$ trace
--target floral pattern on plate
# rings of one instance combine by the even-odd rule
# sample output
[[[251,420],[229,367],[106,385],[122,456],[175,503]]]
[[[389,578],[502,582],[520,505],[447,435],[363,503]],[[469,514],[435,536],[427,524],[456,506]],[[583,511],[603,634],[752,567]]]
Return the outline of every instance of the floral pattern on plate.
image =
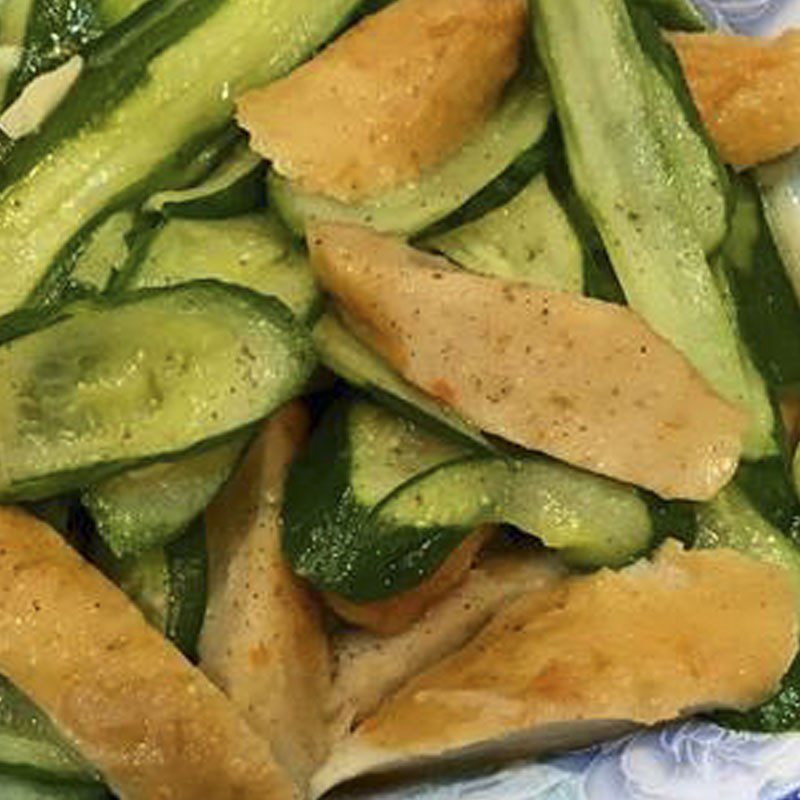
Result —
[[[750,35],[766,35],[794,25],[800,25],[800,4],[794,0],[694,0],[695,3],[715,25],[728,27],[737,32]]]
[[[800,736],[773,736],[736,733],[702,722],[687,722],[682,724],[635,734],[624,739],[538,763],[520,763],[454,780],[445,778],[433,779],[413,786],[403,785],[366,794],[337,793],[337,800],[426,800],[800,800]]]
[[[800,735],[771,736],[731,732],[707,723],[692,721],[655,730],[645,731],[618,741],[541,762],[521,763],[459,778],[446,778],[354,795],[336,793],[337,800],[505,800],[800,800]],[[771,35],[791,26],[800,26],[800,0],[692,0],[716,26],[749,35]]]

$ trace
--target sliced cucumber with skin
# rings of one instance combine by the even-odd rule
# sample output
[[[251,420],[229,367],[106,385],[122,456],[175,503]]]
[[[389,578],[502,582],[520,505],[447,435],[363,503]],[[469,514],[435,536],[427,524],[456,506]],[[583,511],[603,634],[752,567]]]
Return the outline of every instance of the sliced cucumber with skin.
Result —
[[[0,497],[4,501],[41,499],[94,484],[132,467],[189,453],[200,445],[206,447],[262,419],[303,390],[316,364],[309,335],[278,300],[215,281],[200,281],[172,289],[144,290],[123,296],[84,300],[53,315],[43,326],[0,345],[0,375],[8,393],[0,412]]]
[[[75,265],[69,283],[78,290],[102,292],[108,285],[114,273],[122,269],[129,256],[127,238],[134,228],[136,217],[132,211],[121,211],[111,216],[93,232],[81,253],[77,256]]]
[[[79,781],[85,784],[97,784],[101,781],[98,774],[61,735],[47,716],[6,678],[0,677],[0,775],[7,770],[23,772],[33,776],[42,776],[52,781]],[[2,792],[2,781],[0,778],[0,796],[7,797]]]
[[[503,459],[473,454],[371,404],[339,405],[324,419],[307,449],[290,470],[284,505],[284,550],[294,570],[318,588],[331,591],[357,603],[377,602],[414,587],[435,571],[471,531],[482,524],[504,522],[518,526],[559,550],[568,561],[580,567],[620,566],[647,550],[654,534],[646,505],[632,489],[545,459]]]
[[[246,143],[241,142],[232,153],[202,184],[191,188],[157,193],[142,206],[145,212],[159,213],[171,218],[210,219],[227,218],[247,213],[266,204],[266,164],[259,156],[251,151]]]
[[[583,289],[584,253],[582,245],[563,209],[550,190],[546,175],[538,176],[510,202],[477,220],[443,234],[425,239],[421,244],[426,248],[439,252],[463,267],[472,271],[505,279],[529,283],[544,288],[580,293]]]
[[[65,782],[53,781],[48,775],[39,779],[32,777],[24,777],[13,772],[5,774],[0,772],[0,796],[5,800],[112,800],[112,796],[106,788],[99,784],[89,784],[78,782]]]
[[[190,522],[200,515],[232,474],[252,434],[248,429],[214,448],[176,461],[153,464],[123,473],[86,489],[81,495],[81,501],[92,516],[99,535],[117,558],[139,554],[179,538]]]
[[[67,272],[59,258],[82,231],[118,208],[132,205],[160,190],[169,176],[189,162],[231,118],[235,95],[283,75],[325,41],[358,5],[358,0],[183,0],[165,0],[150,4],[85,50],[85,68],[65,102],[49,117],[38,134],[18,141],[0,166],[0,257],[7,266],[0,278],[0,313],[10,311],[33,298],[43,283],[58,286],[67,280]]]
[[[744,337],[760,370],[772,389],[800,384],[800,307],[780,255],[774,244],[761,204],[761,200],[752,179],[747,176],[738,176],[736,180],[736,203],[730,235],[723,246],[721,260],[735,300]]]
[[[18,97],[24,87],[37,76],[54,69],[85,47],[88,42],[100,35],[103,26],[97,16],[95,0],[33,0],[28,19],[21,57],[17,66],[7,83],[4,104],[8,104]]]
[[[118,558],[102,544],[98,542],[93,555],[100,568],[136,603],[148,621],[171,641],[190,659],[196,659],[197,644],[205,615],[207,562],[204,525],[202,515],[186,528],[178,538],[165,546],[155,547],[136,556]]]
[[[660,26],[669,29],[674,29],[698,32],[709,29],[708,21],[692,0],[630,0],[632,4],[646,10],[651,13]]]
[[[6,99],[8,83],[18,66],[22,56],[28,22],[33,6],[34,0],[5,0],[0,6],[0,108],[4,108],[7,104]]]
[[[651,72],[623,0],[599,0],[588,5],[581,0],[532,0],[534,30],[541,57],[547,69],[563,129],[570,168],[577,189],[599,229],[630,305],[660,334],[681,350],[719,393],[732,402],[745,406],[749,395],[735,332],[727,315],[692,220],[682,204],[662,148],[659,130],[651,120],[652,105],[647,87]]]
[[[539,148],[547,133],[552,107],[544,80],[525,74],[512,84],[500,106],[477,134],[466,143],[457,154],[412,184],[408,184],[356,205],[348,205],[330,198],[305,192],[272,171],[268,178],[269,200],[294,232],[302,236],[309,220],[340,221],[364,224],[383,232],[391,232],[410,236],[422,233],[454,214],[522,157],[530,167],[517,177],[519,183],[512,188],[518,192],[545,164],[546,145]],[[509,187],[503,181],[500,202],[485,197],[481,208],[472,210],[472,218],[510,199]],[[453,226],[469,221],[459,216],[452,219]]]
[[[701,507],[698,512],[699,525],[696,546],[700,548],[710,548],[727,547],[735,549],[753,557],[785,568],[790,576],[797,596],[798,612],[800,616],[800,549],[777,528],[769,523],[759,512],[740,489],[734,485],[726,488],[712,502]]]
[[[784,267],[796,299],[800,297],[800,214],[797,209],[800,202],[800,151],[787,157],[758,168],[755,173],[762,193],[764,213],[773,237],[774,247]],[[786,337],[787,345],[791,346],[791,337]]]
[[[110,28],[118,24],[123,20],[130,16],[146,4],[150,0],[96,0],[98,17],[106,28]]]
[[[562,137],[558,136],[548,168],[547,175],[550,187],[567,214],[573,229],[577,234],[584,250],[583,273],[584,293],[589,297],[618,304],[625,304],[624,294],[613,270],[601,239],[592,219],[576,191],[569,172]]]
[[[734,482],[709,504],[698,508],[699,525],[697,547],[730,547],[755,558],[783,567],[787,572],[796,593],[800,615],[800,510],[796,496],[786,477],[784,464],[777,459],[743,467]],[[745,712],[720,712],[712,716],[714,721],[726,727],[772,733],[795,731],[800,727],[800,656],[782,680],[780,690],[764,704]]]
[[[729,273],[725,265],[725,258],[721,256],[712,260],[712,270],[725,307],[740,343],[740,357],[747,383],[748,393],[747,407],[750,413],[750,424],[743,437],[742,444],[742,452],[743,458],[754,461],[776,455],[780,452],[781,431],[778,427],[772,400],[764,378],[755,365],[743,334],[739,311]]]
[[[664,39],[650,13],[632,4],[631,14],[638,38],[647,59],[645,78],[650,95],[651,121],[656,131],[668,169],[679,199],[707,254],[717,250],[727,235],[731,208],[731,195],[727,171],[707,133],[685,81],[680,63],[672,47]]]
[[[409,383],[390,367],[383,359],[368,348],[343,325],[333,312],[328,311],[316,323],[312,335],[320,360],[330,370],[353,386],[372,396],[379,403],[391,408],[403,416],[415,418],[424,424],[480,450],[491,450],[492,446],[475,427],[465,421],[453,411],[439,404],[436,400]]]
[[[274,295],[289,307],[298,318],[307,319],[319,308],[320,296],[306,255],[272,212],[266,212],[222,220],[169,220],[147,245],[145,254],[115,284],[115,291],[154,287],[174,286],[196,279],[213,279],[242,286],[265,295]]]

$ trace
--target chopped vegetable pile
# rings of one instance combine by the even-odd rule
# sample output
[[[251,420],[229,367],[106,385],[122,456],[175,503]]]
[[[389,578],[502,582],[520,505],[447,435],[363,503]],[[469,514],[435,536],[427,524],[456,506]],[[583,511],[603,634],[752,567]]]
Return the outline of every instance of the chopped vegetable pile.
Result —
[[[349,779],[455,755],[503,756],[510,737],[533,756],[696,713],[735,728],[769,732],[800,730],[800,397],[800,219],[795,191],[800,155],[800,31],[761,41],[712,31],[688,0],[12,0],[0,5],[0,384],[0,795],[74,800],[313,799]]]

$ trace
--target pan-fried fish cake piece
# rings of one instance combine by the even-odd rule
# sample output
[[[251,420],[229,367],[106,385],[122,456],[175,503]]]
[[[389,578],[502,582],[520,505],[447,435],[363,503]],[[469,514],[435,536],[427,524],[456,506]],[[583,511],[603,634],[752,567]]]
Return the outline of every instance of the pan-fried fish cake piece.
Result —
[[[571,464],[647,488],[667,498],[709,499],[731,479],[738,462],[746,415],[719,397],[683,356],[629,308],[566,293],[556,292],[453,269],[446,260],[415,250],[400,241],[362,227],[337,224],[317,224],[310,231],[309,243],[314,271],[362,340],[386,358],[406,379],[454,409],[477,427],[527,448],[542,451]]]
[[[18,509],[0,508],[0,671],[40,706],[124,800],[288,800],[294,796],[290,781],[274,761],[270,746],[253,733],[224,696],[156,631],[122,592],[85,561],[48,526]]]
[[[653,724],[700,710],[719,708],[747,709],[766,699],[776,688],[797,651],[797,625],[792,587],[785,571],[727,550],[685,552],[674,542],[665,546],[653,562],[641,562],[619,573],[604,570],[591,576],[570,578],[549,592],[535,592],[518,600],[498,616],[466,647],[408,683],[334,750],[330,760],[314,779],[315,794],[356,775],[436,757],[461,755],[483,749],[487,755],[513,746],[528,753],[579,744],[626,726]]]
[[[309,777],[327,755],[328,726],[324,711],[330,688],[330,666],[327,637],[315,599],[291,571],[282,554],[280,513],[286,470],[307,436],[308,418],[302,405],[294,402],[267,422],[239,470],[206,513],[209,562],[209,595],[207,615],[200,643],[201,669],[224,691],[253,729],[271,743],[277,760],[290,772],[301,791],[306,788]]]
[[[672,39],[693,97],[703,120],[724,159],[737,167],[747,167],[774,159],[800,146],[800,31],[792,30],[775,39],[764,39],[715,33],[675,34]]]
[[[556,557],[538,552],[527,552],[515,547],[487,553],[471,571],[464,582],[426,611],[424,615],[403,633],[388,637],[357,630],[345,631],[333,636],[334,679],[330,702],[335,739],[347,734],[354,725],[376,710],[380,702],[399,689],[411,678],[462,647],[503,607],[521,595],[535,591],[547,591],[564,576],[564,569]]]
[[[298,182],[302,188],[350,202],[419,177],[420,173],[454,153],[497,105],[506,84],[519,67],[526,22],[525,0],[399,0],[356,26],[317,57],[282,80],[245,94],[237,103],[239,123],[251,134],[252,148],[273,162],[278,173]]]
[[[451,553],[438,570],[417,587],[384,600],[371,603],[359,604],[333,593],[325,593],[326,602],[338,616],[354,625],[383,636],[395,636],[407,630],[424,615],[427,610],[451,592],[466,579],[479,552],[496,531],[495,526],[486,525],[479,528],[471,534]]]

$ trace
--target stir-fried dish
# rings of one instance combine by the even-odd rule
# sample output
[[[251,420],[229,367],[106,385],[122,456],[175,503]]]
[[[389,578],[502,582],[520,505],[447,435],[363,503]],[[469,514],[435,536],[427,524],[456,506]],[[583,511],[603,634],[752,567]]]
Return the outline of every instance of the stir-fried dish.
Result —
[[[5,0],[0,6],[0,526],[0,796],[9,800],[309,800],[367,774],[563,750],[690,715],[762,733],[800,730],[800,392],[800,219],[794,187],[800,163],[800,32],[760,41],[711,30],[688,0]]]

